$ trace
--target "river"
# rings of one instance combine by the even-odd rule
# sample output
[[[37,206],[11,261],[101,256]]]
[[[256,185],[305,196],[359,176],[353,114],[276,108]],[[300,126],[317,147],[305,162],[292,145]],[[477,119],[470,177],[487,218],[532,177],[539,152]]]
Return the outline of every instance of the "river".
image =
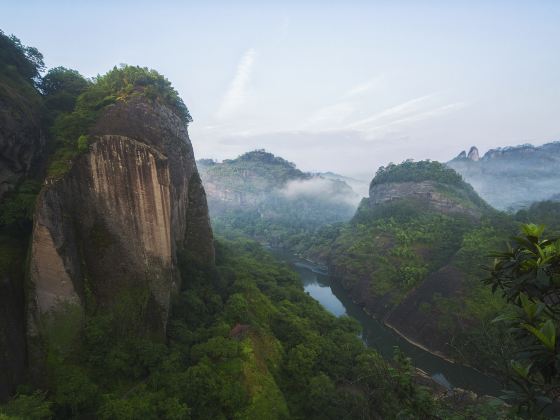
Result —
[[[318,301],[329,311],[338,317],[347,315],[357,320],[362,326],[362,339],[366,345],[376,349],[384,358],[392,358],[394,347],[398,346],[412,361],[414,365],[427,373],[437,382],[443,385],[448,384],[452,387],[457,387],[473,391],[480,395],[488,395],[497,396],[501,395],[501,384],[493,377],[484,374],[470,367],[450,362],[410,343],[394,331],[365,313],[362,308],[350,300],[347,295],[338,285],[331,281],[327,273],[320,268],[304,260],[275,251],[275,255],[288,262],[299,275],[305,290],[311,296]]]

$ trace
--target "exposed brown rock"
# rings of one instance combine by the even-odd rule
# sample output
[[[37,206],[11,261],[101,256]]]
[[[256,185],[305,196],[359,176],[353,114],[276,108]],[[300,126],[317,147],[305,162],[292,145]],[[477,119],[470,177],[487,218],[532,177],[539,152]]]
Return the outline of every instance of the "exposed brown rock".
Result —
[[[480,209],[468,205],[468,199],[463,203],[455,198],[451,198],[443,192],[441,184],[434,181],[422,181],[420,182],[395,182],[371,185],[369,193],[369,205],[371,208],[389,202],[405,199],[415,199],[429,206],[435,210],[448,214],[457,213],[467,214],[478,219],[481,214]],[[456,195],[464,195],[463,191],[450,186],[445,187],[453,190]]]
[[[64,302],[76,303],[87,309],[91,304],[98,308],[111,307],[125,293],[132,291],[142,296],[138,302],[143,319],[138,320],[144,333],[163,335],[168,315],[171,295],[179,286],[177,255],[180,250],[187,250],[192,258],[206,264],[212,264],[214,257],[213,240],[207,210],[205,194],[200,181],[186,127],[171,110],[139,96],[109,107],[92,130],[93,143],[88,153],[77,158],[71,169],[62,179],[47,182],[39,196],[33,233],[30,275],[34,290],[30,304],[31,326],[40,324],[46,313],[57,310],[58,304]]]
[[[7,191],[12,189],[24,177],[29,175],[40,166],[40,161],[44,154],[46,139],[41,125],[40,100],[37,93],[29,92],[23,93],[6,82],[0,82],[0,200]]]

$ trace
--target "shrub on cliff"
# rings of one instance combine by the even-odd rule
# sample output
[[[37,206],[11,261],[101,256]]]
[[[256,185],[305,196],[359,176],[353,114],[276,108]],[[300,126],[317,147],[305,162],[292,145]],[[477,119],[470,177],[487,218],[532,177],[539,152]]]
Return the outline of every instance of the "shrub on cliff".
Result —
[[[115,67],[105,75],[96,77],[86,90],[77,97],[72,111],[59,114],[56,118],[51,128],[51,136],[53,140],[51,146],[51,156],[48,171],[50,177],[60,177],[71,167],[72,161],[79,152],[84,151],[83,142],[79,141],[80,137],[88,134],[89,130],[106,107],[118,101],[124,101],[136,95],[144,96],[150,100],[167,106],[186,124],[192,121],[189,111],[175,89],[167,79],[156,71],[144,67],[123,65],[119,67]],[[47,99],[51,94],[56,105],[66,107],[72,100],[72,95],[81,91],[78,75],[74,71],[59,68],[47,75],[44,88],[47,93]],[[55,97],[61,85],[65,86],[63,99]]]

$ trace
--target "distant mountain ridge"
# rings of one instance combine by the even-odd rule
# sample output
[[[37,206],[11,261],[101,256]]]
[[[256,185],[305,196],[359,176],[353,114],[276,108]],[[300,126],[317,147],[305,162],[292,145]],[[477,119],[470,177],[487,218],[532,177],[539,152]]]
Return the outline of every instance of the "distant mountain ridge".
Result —
[[[201,176],[208,198],[210,213],[214,224],[218,231],[237,231],[278,246],[287,246],[292,248],[316,229],[327,224],[350,220],[354,213],[360,197],[348,184],[343,177],[335,174],[322,174],[303,172],[292,163],[260,148],[244,154],[235,159],[229,159],[219,162],[207,159],[198,160]]]
[[[461,174],[487,202],[498,209],[514,211],[528,206],[534,202],[551,199],[556,195],[560,194],[560,140],[539,146],[534,146],[530,144],[492,149],[480,157],[477,148],[473,146],[467,154],[464,150],[455,158],[446,164]]]

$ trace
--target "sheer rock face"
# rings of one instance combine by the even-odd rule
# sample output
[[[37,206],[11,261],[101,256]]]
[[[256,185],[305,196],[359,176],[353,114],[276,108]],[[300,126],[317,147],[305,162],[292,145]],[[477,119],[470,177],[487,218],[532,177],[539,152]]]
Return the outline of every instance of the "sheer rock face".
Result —
[[[46,141],[41,123],[40,95],[32,89],[22,89],[20,85],[12,82],[10,78],[1,78],[0,83],[0,202],[7,192],[14,189],[20,181],[39,172],[42,165]],[[24,265],[24,260],[13,265],[20,265],[22,269],[3,271],[0,275],[0,402],[15,391],[17,384],[22,382],[24,377],[26,356],[25,331]],[[25,255],[26,249],[24,244],[22,249],[17,251],[18,255]]]
[[[480,209],[467,205],[469,201],[465,199],[465,204],[455,198],[451,198],[442,188],[452,189],[454,194],[459,195],[464,195],[462,191],[451,186],[442,186],[438,183],[434,181],[421,181],[419,182],[395,182],[371,185],[369,193],[369,206],[372,208],[384,203],[405,199],[414,199],[430,207],[435,210],[446,214],[459,213],[468,215],[479,219],[481,215]]]
[[[160,335],[164,334],[172,292],[178,288],[179,276],[176,252],[186,250],[191,258],[203,264],[212,264],[214,257],[213,239],[209,221],[205,193],[200,180],[186,127],[171,110],[139,96],[108,107],[91,132],[92,144],[88,152],[80,156],[62,179],[47,182],[40,194],[37,205],[30,260],[30,277],[34,289],[30,303],[29,334],[36,335],[47,314],[54,313],[67,304],[76,304],[80,307],[109,307],[118,304],[124,293],[136,293],[143,308],[131,308],[141,314],[141,331]]]
[[[41,125],[41,116],[38,102],[34,101],[34,97],[19,92],[8,85],[0,84],[0,200],[5,193],[13,188],[24,176],[28,176],[37,166],[43,154],[46,140]]]
[[[476,161],[480,160],[479,152],[477,148],[478,147],[472,146],[470,150],[469,151],[467,158],[472,161]]]

